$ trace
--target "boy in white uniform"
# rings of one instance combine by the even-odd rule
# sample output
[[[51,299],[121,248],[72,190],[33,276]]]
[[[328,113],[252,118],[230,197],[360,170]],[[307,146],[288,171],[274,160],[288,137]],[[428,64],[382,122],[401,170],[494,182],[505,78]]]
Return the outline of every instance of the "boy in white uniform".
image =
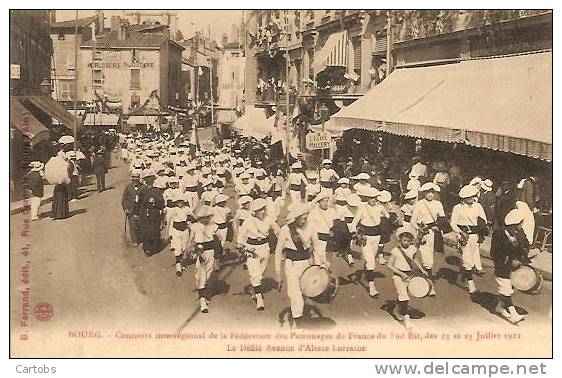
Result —
[[[402,219],[403,223],[410,223],[413,209],[415,204],[417,200],[418,193],[419,192],[411,190],[413,191],[408,191],[404,196],[404,202],[400,209],[402,214]]]
[[[476,201],[476,197],[479,191],[478,187],[471,185],[467,185],[460,190],[459,195],[461,199],[461,203],[454,205],[451,216],[451,226],[457,236],[462,254],[463,272],[463,276],[467,283],[469,293],[471,294],[477,291],[473,278],[473,269],[482,270],[480,251],[478,219],[480,216],[486,226],[486,216],[482,206]]]
[[[285,193],[289,193],[291,200],[291,204],[299,203],[303,202],[301,195],[301,190],[307,186],[308,182],[302,171],[302,165],[300,162],[296,162],[291,165],[293,171],[290,173],[286,184]]]
[[[185,174],[181,180],[181,186],[182,190],[186,193],[189,200],[189,203],[193,210],[199,206],[199,199],[198,192],[200,184],[200,179],[199,175],[195,171],[195,165],[191,162],[186,168]]]
[[[305,188],[305,202],[313,202],[316,197],[316,196],[321,190],[321,186],[319,182],[318,184],[318,174],[315,172],[311,172],[307,174],[308,183]]]
[[[376,289],[374,280],[375,276],[376,257],[379,250],[379,242],[381,237],[380,222],[382,217],[389,217],[388,212],[378,203],[376,198],[379,192],[374,188],[364,189],[363,195],[367,198],[367,204],[360,206],[354,218],[349,227],[352,233],[358,232],[363,235],[361,245],[362,254],[365,260],[366,278],[369,284],[369,295],[372,297],[377,297],[379,293]]]
[[[265,306],[264,307],[262,284],[263,275],[267,267],[270,253],[269,236],[272,230],[276,236],[279,232],[279,228],[273,219],[266,216],[266,201],[262,199],[255,199],[251,205],[251,211],[253,215],[247,218],[242,225],[238,237],[238,243],[244,246],[249,251],[246,263],[249,275],[250,281],[256,301],[256,308],[259,312],[264,310]]]
[[[444,211],[443,206],[440,201],[434,199],[436,194],[441,190],[438,185],[431,183],[426,183],[420,187],[420,191],[423,198],[418,201],[414,206],[410,223],[411,226],[419,235],[420,231],[423,235],[419,248],[420,250],[422,263],[424,268],[432,279],[434,278],[432,272],[434,261],[434,241],[436,232],[441,232],[438,227],[436,222],[439,217],[444,217]],[[429,296],[435,296],[435,291],[432,286]]]
[[[332,161],[329,159],[324,159],[322,162],[322,168],[319,173],[320,180],[320,184],[323,190],[328,190],[333,192],[335,186],[334,184],[339,178],[339,176],[332,167]]]
[[[408,305],[409,297],[407,289],[407,285],[412,273],[415,268],[419,269],[422,273],[426,274],[420,263],[415,257],[417,250],[413,244],[414,236],[415,231],[407,224],[397,229],[396,233],[399,243],[391,252],[387,266],[394,274],[393,281],[397,295],[398,320],[402,320],[406,328],[411,328]]]
[[[191,209],[186,205],[188,200],[186,194],[181,194],[176,197],[176,206],[171,213],[170,218],[170,223],[169,232],[171,240],[171,245],[170,250],[175,257],[175,261],[176,275],[181,278],[182,274],[182,258],[186,251],[189,238],[189,225],[193,220]]]

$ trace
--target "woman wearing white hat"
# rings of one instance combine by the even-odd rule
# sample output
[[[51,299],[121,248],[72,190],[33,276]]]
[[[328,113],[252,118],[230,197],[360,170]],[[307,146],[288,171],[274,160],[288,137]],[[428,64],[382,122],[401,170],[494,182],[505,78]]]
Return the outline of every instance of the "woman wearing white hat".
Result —
[[[433,183],[426,183],[420,187],[422,198],[414,206],[410,223],[412,227],[418,234],[421,238],[419,247],[423,266],[433,279],[432,271],[434,264],[434,257],[433,259],[435,244],[435,233],[440,232],[437,223],[438,218],[445,216],[443,206],[441,202],[435,199],[435,196],[440,190],[439,186]],[[435,291],[433,285],[429,296],[435,296]]]
[[[275,235],[279,234],[279,228],[273,219],[266,216],[266,208],[267,204],[264,199],[256,199],[251,204],[250,208],[252,215],[244,221],[239,231],[237,241],[249,251],[246,263],[250,281],[256,301],[256,310],[263,311],[265,307],[263,299],[262,279],[268,264],[269,256],[271,252],[270,247],[269,238],[271,230]]]
[[[301,327],[304,305],[304,300],[300,285],[300,278],[303,273],[311,264],[310,260],[313,255],[313,235],[307,227],[307,219],[310,207],[305,204],[298,203],[293,205],[289,213],[287,224],[282,227],[278,237],[278,241],[275,252],[275,269],[277,282],[281,285],[282,279],[281,273],[282,261],[285,260],[285,274],[287,282],[287,291],[291,304],[291,313],[297,327]]]
[[[482,218],[486,225],[486,216],[482,207],[475,199],[479,191],[478,188],[472,185],[467,185],[460,190],[459,195],[461,202],[453,207],[451,218],[451,226],[457,235],[462,256],[463,276],[467,283],[469,293],[471,294],[477,291],[473,278],[473,268],[481,272],[482,268],[480,253],[479,235],[480,231],[478,218]]]
[[[363,191],[363,195],[367,198],[367,204],[360,206],[352,222],[350,223],[349,228],[352,233],[362,234],[363,240],[361,247],[362,254],[365,260],[366,279],[369,285],[369,295],[372,297],[377,297],[379,293],[376,289],[374,279],[375,277],[376,257],[379,252],[379,244],[381,237],[381,231],[380,226],[382,217],[388,217],[389,215],[385,208],[378,203],[377,198],[379,191],[374,188],[368,188]]]
[[[207,288],[209,279],[213,271],[215,263],[215,255],[220,247],[218,239],[215,235],[218,227],[212,220],[213,212],[209,206],[200,206],[195,214],[197,222],[192,225],[189,239],[188,246],[193,246],[196,260],[195,271],[196,286],[198,291],[201,312],[208,313],[209,294]]]

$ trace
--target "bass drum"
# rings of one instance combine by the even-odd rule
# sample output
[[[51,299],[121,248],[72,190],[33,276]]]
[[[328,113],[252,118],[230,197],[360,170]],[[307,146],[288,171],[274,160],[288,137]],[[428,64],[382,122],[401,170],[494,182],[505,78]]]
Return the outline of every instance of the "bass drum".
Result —
[[[318,265],[312,265],[304,271],[300,278],[300,287],[303,295],[312,299],[320,303],[328,303],[334,298],[337,293],[338,287],[338,279],[327,269]]]
[[[426,297],[429,293],[431,289],[431,285],[429,281],[425,278],[421,276],[413,276],[408,282],[407,287],[408,293],[412,296],[416,298],[421,298]]]
[[[536,269],[529,265],[521,265],[513,270],[510,277],[513,287],[519,291],[529,294],[538,294],[542,288],[543,280],[542,276]]]

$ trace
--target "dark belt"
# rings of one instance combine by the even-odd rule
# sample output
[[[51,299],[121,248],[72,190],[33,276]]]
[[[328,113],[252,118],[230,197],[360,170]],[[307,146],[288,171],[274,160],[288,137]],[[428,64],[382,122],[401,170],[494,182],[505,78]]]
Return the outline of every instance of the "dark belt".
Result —
[[[307,260],[311,257],[308,251],[300,252],[296,250],[288,248],[285,248],[284,250],[286,258],[287,259],[294,261],[302,261]]]
[[[225,174],[218,174],[218,177],[223,178],[225,178]]]
[[[174,228],[179,231],[184,231],[186,230],[188,226],[187,221],[184,221],[176,222],[174,220],[173,224],[173,228]]]
[[[300,191],[301,189],[301,185],[295,184],[291,184],[290,186],[290,190],[296,191]]]
[[[355,217],[345,217],[345,222],[348,223],[352,223],[352,222],[354,218]]]
[[[332,189],[333,187],[333,183],[330,181],[320,181],[320,185],[325,188],[329,188]]]
[[[330,235],[327,233],[318,233],[318,239],[321,241],[328,242]]]
[[[478,232],[478,226],[460,225],[457,226],[463,231],[469,234],[477,234]]]
[[[216,223],[218,227],[218,229],[226,229],[228,225],[228,222],[223,222],[225,223]]]
[[[213,240],[204,242],[197,243],[197,244],[202,246],[204,251],[209,250],[214,250],[216,245],[215,241]]]
[[[247,240],[247,244],[256,246],[261,245],[268,244],[269,242],[269,236],[262,238],[248,238]]]
[[[410,222],[411,218],[411,215],[406,215],[405,213],[404,217],[404,221],[406,222]]]
[[[377,236],[381,234],[380,225],[372,226],[366,226],[361,224],[361,228],[362,227],[364,231],[363,232],[365,236]]]
[[[336,203],[336,205],[344,206],[347,205],[347,201],[345,200],[337,200]]]
[[[210,201],[204,201],[204,203],[203,201],[204,205],[211,206],[212,202]]]
[[[171,200],[167,200],[166,205],[166,207],[171,208],[176,207],[176,201]]]
[[[191,192],[197,192],[198,187],[196,186],[194,187],[186,187],[185,190]]]

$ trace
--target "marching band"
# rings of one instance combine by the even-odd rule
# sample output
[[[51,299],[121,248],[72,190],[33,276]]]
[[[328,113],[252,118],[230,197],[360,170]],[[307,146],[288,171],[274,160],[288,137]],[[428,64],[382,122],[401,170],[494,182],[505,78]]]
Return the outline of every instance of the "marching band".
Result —
[[[477,292],[474,275],[481,271],[480,246],[491,225],[479,198],[492,184],[490,180],[474,182],[462,188],[459,193],[461,200],[452,210],[450,222],[446,220],[443,205],[438,198],[440,186],[432,182],[420,183],[426,172],[421,161],[412,167],[406,192],[398,198],[371,185],[369,174],[362,172],[353,177],[340,177],[332,167],[332,160],[324,159],[318,172],[304,170],[301,161],[294,162],[285,182],[282,171],[276,165],[264,167],[258,156],[243,156],[241,150],[226,146],[215,151],[193,151],[189,144],[161,136],[128,135],[121,142],[124,161],[129,161],[132,182],[124,190],[122,203],[133,247],[141,244],[148,255],[169,241],[176,273],[180,278],[191,263],[195,265],[195,275],[201,312],[209,313],[209,282],[214,271],[220,270],[227,248],[236,251],[248,274],[251,294],[258,311],[265,311],[266,304],[262,285],[270,254],[274,254],[274,266],[279,290],[285,282],[292,316],[297,327],[301,326],[306,293],[321,281],[309,267],[316,266],[321,273],[334,278],[332,252],[336,252],[351,267],[360,255],[364,263],[364,276],[370,297],[378,298],[375,269],[377,264],[384,265],[391,272],[397,298],[396,319],[411,327],[408,305],[410,297],[436,296],[434,253],[439,250],[443,234],[452,231],[457,235],[462,264],[459,269],[470,296]],[[530,266],[530,243],[524,231],[531,221],[519,202],[513,206],[505,205],[502,224],[492,232],[492,256],[500,301],[499,315],[515,324],[525,318],[515,310],[511,296],[514,292],[511,277],[516,267],[513,261],[519,261],[519,265]],[[328,279],[319,290],[328,290]],[[386,261],[385,252],[390,252]]]

